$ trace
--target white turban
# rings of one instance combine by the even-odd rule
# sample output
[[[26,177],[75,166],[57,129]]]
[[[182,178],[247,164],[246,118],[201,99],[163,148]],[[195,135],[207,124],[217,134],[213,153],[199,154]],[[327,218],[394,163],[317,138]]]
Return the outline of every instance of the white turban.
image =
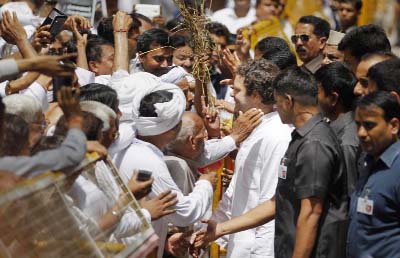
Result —
[[[16,12],[19,22],[24,26],[31,25],[35,27],[39,25],[41,22],[41,18],[34,15],[31,9],[27,3],[22,1],[18,2],[11,2],[5,3],[0,9],[1,17],[2,19],[2,14],[6,11],[12,12]]]
[[[159,135],[175,127],[180,122],[186,106],[186,99],[181,89],[173,84],[163,82],[157,77],[148,73],[143,72],[139,72],[112,82],[110,86],[117,91],[120,101],[120,109],[122,113],[121,122],[132,123],[133,127],[137,129],[139,135],[146,136]],[[158,117],[142,117],[139,112],[140,104],[144,97],[153,92],[165,90],[172,93],[173,97],[169,102],[157,103],[154,106]]]
[[[164,74],[161,76],[160,77],[163,82],[171,83],[176,84],[184,78],[189,75],[190,75],[185,69],[179,66],[175,66],[171,68],[168,73]]]

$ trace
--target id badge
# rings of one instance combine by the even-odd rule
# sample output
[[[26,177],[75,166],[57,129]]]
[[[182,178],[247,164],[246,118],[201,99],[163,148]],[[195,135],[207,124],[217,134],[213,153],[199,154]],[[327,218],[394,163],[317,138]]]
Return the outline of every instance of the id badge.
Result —
[[[365,198],[359,197],[357,201],[357,212],[359,212],[368,215],[372,215],[373,213],[374,202],[366,197]]]
[[[286,179],[287,175],[287,167],[285,163],[286,159],[284,158],[282,158],[280,166],[279,165],[278,177],[282,179]]]

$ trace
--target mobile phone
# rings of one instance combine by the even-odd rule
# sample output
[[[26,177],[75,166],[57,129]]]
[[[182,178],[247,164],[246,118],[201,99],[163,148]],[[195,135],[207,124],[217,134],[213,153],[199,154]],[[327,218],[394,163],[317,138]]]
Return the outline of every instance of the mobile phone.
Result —
[[[152,19],[157,16],[161,15],[161,7],[160,5],[142,4],[136,4],[134,8],[135,12],[143,15],[151,19]]]
[[[50,25],[49,33],[50,32],[52,36],[52,38],[53,38],[62,31],[64,24],[68,17],[67,15],[55,8],[53,8],[51,12],[49,14],[45,19],[41,26]]]
[[[138,181],[146,181],[150,180],[152,173],[151,171],[143,170],[139,170],[137,178]]]

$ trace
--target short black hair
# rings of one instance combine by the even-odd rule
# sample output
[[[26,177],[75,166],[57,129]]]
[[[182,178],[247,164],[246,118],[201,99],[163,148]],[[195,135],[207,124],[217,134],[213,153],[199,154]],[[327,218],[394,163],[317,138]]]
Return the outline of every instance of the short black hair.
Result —
[[[275,51],[284,50],[290,50],[290,48],[288,44],[284,39],[277,37],[270,36],[272,37],[267,37],[262,39],[256,44],[255,49],[261,52],[262,53]]]
[[[338,3],[349,3],[353,4],[356,10],[359,11],[361,10],[363,4],[362,0],[337,0]]]
[[[229,45],[230,39],[230,35],[231,35],[227,27],[224,25],[220,23],[216,22],[208,22],[205,27],[209,32],[209,33],[214,34],[218,36],[223,36],[226,40]]]
[[[313,33],[318,37],[324,37],[328,38],[329,37],[330,29],[330,24],[325,20],[321,18],[314,16],[311,15],[307,16],[303,16],[299,19],[298,23],[306,24],[310,24],[313,25],[314,29]]]
[[[287,94],[292,96],[296,101],[305,106],[316,106],[317,104],[318,88],[317,83],[314,77],[306,68],[300,67],[291,67],[282,71],[276,78],[273,83],[273,87],[276,92],[281,95]]]
[[[352,109],[355,98],[353,91],[355,86],[357,82],[357,79],[350,69],[342,62],[334,62],[327,65],[321,67],[314,75],[316,79],[324,90],[327,95],[332,95],[333,92],[336,92],[339,96],[339,100],[343,107],[348,111]]]
[[[113,46],[113,44],[105,39],[104,39],[101,37],[93,37],[87,41],[86,50],[87,61],[89,62],[92,61],[99,62],[101,61],[102,53],[102,46],[106,45]]]
[[[366,61],[370,59],[378,57],[382,57],[384,59],[392,59],[397,57],[394,53],[390,52],[386,52],[378,51],[377,52],[373,52],[367,53],[361,57],[360,61]]]
[[[87,100],[96,101],[106,105],[107,106],[117,113],[118,111],[118,104],[119,104],[117,92],[112,88],[106,85],[97,83],[90,83],[80,88],[80,100],[83,101]]]
[[[187,46],[192,47],[190,40],[190,37],[188,36],[181,35],[177,34],[170,37],[171,45],[172,47],[177,48]]]
[[[396,93],[400,94],[400,61],[399,57],[394,59],[391,59],[378,63],[373,66],[368,70],[367,77],[375,82],[377,86],[378,90],[391,92],[392,91],[396,92]]]
[[[284,50],[272,51],[270,52],[268,51],[263,54],[262,58],[270,61],[279,67],[280,71],[281,70],[294,66],[297,66],[297,60],[295,55],[290,49],[288,50]]]
[[[47,150],[55,149],[59,147],[62,143],[65,138],[64,136],[58,135],[54,135],[52,136],[42,136],[39,140],[34,146],[31,151],[31,155],[34,155],[39,152]]]
[[[361,26],[354,29],[347,33],[346,34],[341,41],[338,46],[338,50],[342,51],[349,50],[351,55],[357,59],[357,60],[361,60],[361,57],[366,54],[380,51],[385,52],[391,52],[391,46],[385,32],[382,28],[377,25],[371,24]]]
[[[169,36],[169,34],[165,31],[161,29],[156,28],[152,28],[152,29],[146,31],[138,37],[137,46],[137,52],[140,53],[144,53],[151,50],[151,45],[154,44],[158,45],[162,47],[166,47],[171,46],[171,42]]]
[[[247,95],[249,96],[256,91],[262,98],[262,104],[274,104],[273,89],[272,84],[280,69],[274,64],[264,59],[250,61],[239,66],[237,70],[237,74],[244,77],[244,84],[246,88]]]
[[[24,148],[29,147],[29,125],[24,119],[19,116],[14,114],[10,114],[6,113],[4,116],[3,127],[3,134],[0,139],[1,139],[1,143],[0,156],[19,156]]]
[[[97,29],[97,34],[108,41],[114,43],[114,31],[112,23],[113,17],[105,17],[100,20]],[[132,33],[134,30],[138,29],[141,25],[141,23],[139,19],[138,21],[137,14],[135,13],[130,14],[130,15],[133,21],[132,25],[128,33]]]
[[[400,119],[400,105],[396,98],[388,92],[386,91],[378,91],[370,93],[368,95],[364,96],[359,100],[357,104],[357,108],[365,108],[369,107],[373,105],[383,109],[384,113],[384,119],[388,122],[394,118]]]
[[[140,103],[139,112],[140,116],[145,117],[158,117],[154,104],[159,103],[169,102],[173,98],[173,94],[170,92],[163,90],[159,90],[161,91],[156,91],[151,93],[147,95],[142,99]]]

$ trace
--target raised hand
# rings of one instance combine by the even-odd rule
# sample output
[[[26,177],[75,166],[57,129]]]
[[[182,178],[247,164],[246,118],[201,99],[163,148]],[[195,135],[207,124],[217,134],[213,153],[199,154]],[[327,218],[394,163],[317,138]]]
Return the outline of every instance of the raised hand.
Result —
[[[237,34],[236,41],[236,52],[238,57],[242,62],[247,61],[250,57],[249,51],[250,49],[251,43],[250,45],[250,40],[246,39],[243,35],[243,30],[239,30]],[[248,36],[249,35],[250,36],[251,31],[249,30]]]
[[[220,120],[218,112],[216,108],[214,107],[207,106],[205,102],[205,97],[201,95],[202,113],[203,120],[208,133],[209,138],[210,137],[220,137]]]
[[[32,41],[32,45],[38,53],[39,52],[42,50],[42,47],[47,47],[51,42],[51,33],[49,32],[50,26],[51,25],[44,25],[46,26],[42,26],[38,27],[34,34],[34,37]]]
[[[224,187],[228,187],[232,179],[234,172],[234,171],[224,168],[223,169],[223,170],[221,174],[222,178],[222,183]]]
[[[76,14],[68,17],[64,24],[64,29],[72,31],[74,24],[73,26],[74,21],[76,23],[79,30],[82,31],[88,30],[92,27],[89,20],[80,15]]]
[[[58,103],[63,112],[66,119],[69,123],[74,122],[75,118],[79,118],[77,122],[81,125],[82,115],[82,111],[79,102],[79,89],[74,95],[72,92],[72,87],[62,87],[57,93],[57,97]]]
[[[113,25],[114,32],[128,32],[132,25],[133,21],[130,15],[126,14],[125,12],[119,11],[113,16],[112,26]]]
[[[233,124],[232,132],[230,135],[235,141],[237,145],[238,145],[246,139],[254,129],[255,128],[261,123],[262,119],[263,113],[260,109],[252,108],[244,113],[240,111],[239,110],[239,115]]]
[[[171,192],[171,189],[160,194],[154,198],[150,200],[148,200],[142,199],[140,202],[141,206],[149,211],[152,220],[156,220],[164,216],[174,213],[176,210],[172,208],[178,201],[176,197],[176,194]]]
[[[22,40],[27,39],[27,35],[25,30],[19,21],[15,12],[11,13],[7,11],[5,11],[2,15],[3,19],[0,23],[1,35],[3,38],[7,43],[17,45],[18,42]]]
[[[141,199],[151,192],[152,186],[152,184],[154,180],[154,178],[152,178],[146,181],[138,181],[137,178],[138,174],[139,173],[135,172],[130,180],[129,179],[128,186],[129,188],[134,195],[137,200]]]
[[[224,49],[222,52],[223,57],[222,59],[224,63],[232,74],[233,76],[234,77],[235,77],[237,68],[241,63],[241,61],[238,56],[236,52],[232,53],[229,49]]]
[[[104,157],[106,157],[108,154],[107,148],[97,141],[87,141],[86,147],[87,145],[87,151],[90,152],[95,152],[101,156]]]

